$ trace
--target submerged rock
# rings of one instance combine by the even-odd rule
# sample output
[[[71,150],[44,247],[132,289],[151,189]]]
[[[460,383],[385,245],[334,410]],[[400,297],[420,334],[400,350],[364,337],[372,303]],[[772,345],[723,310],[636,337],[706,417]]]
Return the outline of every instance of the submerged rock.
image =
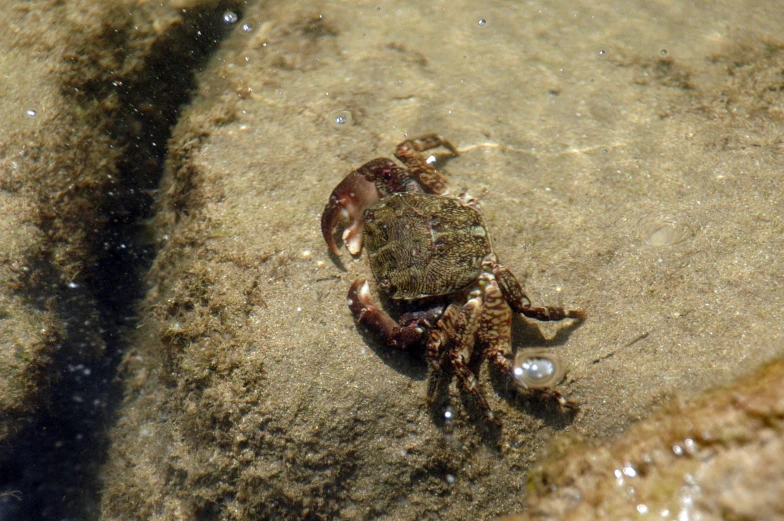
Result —
[[[784,47],[705,38],[727,13],[695,10],[652,21],[607,8],[598,27],[592,9],[575,5],[547,10],[461,1],[444,8],[409,1],[391,8],[330,2],[253,4],[244,12],[234,32],[200,76],[198,92],[173,133],[154,226],[159,248],[131,350],[123,365],[126,394],[114,428],[102,499],[103,519],[485,519],[525,509],[528,473],[537,453],[554,433],[565,430],[591,440],[614,437],[677,392],[687,396],[728,381],[783,353],[784,337],[771,323],[781,306],[782,156],[777,153],[782,121],[736,84],[741,74],[767,96],[761,69],[778,70]],[[504,426],[499,431],[487,425],[452,384],[434,415],[426,406],[423,355],[385,349],[355,327],[345,301],[352,280],[370,275],[365,261],[338,263],[328,255],[318,219],[332,189],[348,172],[374,157],[387,156],[403,137],[438,131],[459,147],[460,158],[436,162],[454,184],[480,199],[499,260],[523,279],[532,301],[588,310],[588,320],[577,330],[515,322],[516,347],[555,349],[570,368],[564,392],[582,404],[577,416],[565,415],[516,394],[496,374],[483,370],[484,393]],[[664,59],[659,54],[662,40],[683,42]],[[596,54],[610,39],[619,43],[605,54]],[[627,472],[643,472],[636,460]]]
[[[710,391],[691,399],[675,401],[647,419],[633,426],[617,441],[596,447],[566,442],[533,470],[529,484],[529,501],[527,513],[505,517],[503,521],[633,519],[761,519],[773,521],[784,519],[784,424],[784,360],[777,360],[766,365],[729,386]]]

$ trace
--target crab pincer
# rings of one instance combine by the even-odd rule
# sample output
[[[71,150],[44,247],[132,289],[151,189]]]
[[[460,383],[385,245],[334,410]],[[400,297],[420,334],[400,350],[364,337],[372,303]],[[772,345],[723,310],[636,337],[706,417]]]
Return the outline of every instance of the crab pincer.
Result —
[[[422,192],[422,187],[409,171],[396,165],[393,161],[387,158],[377,158],[366,163],[345,177],[334,189],[322,214],[321,228],[323,236],[331,252],[340,256],[340,251],[334,240],[334,233],[340,225],[344,226],[342,239],[350,253],[356,257],[361,252],[365,210],[379,202],[381,198],[393,193],[408,192]]]
[[[359,171],[354,171],[341,181],[332,192],[322,215],[321,226],[323,236],[331,252],[340,256],[340,250],[335,242],[333,234],[340,225],[345,225],[342,238],[348,250],[354,255],[358,255],[362,247],[363,213],[365,209],[379,201],[379,195],[374,182],[367,180]]]
[[[377,307],[376,303],[372,300],[367,282],[363,279],[357,279],[350,288],[348,295],[348,305],[357,323],[365,327],[373,334],[382,340],[390,347],[403,349],[416,344],[421,343],[426,334],[425,330],[422,326],[426,321],[413,320],[406,324],[399,324],[381,309]]]

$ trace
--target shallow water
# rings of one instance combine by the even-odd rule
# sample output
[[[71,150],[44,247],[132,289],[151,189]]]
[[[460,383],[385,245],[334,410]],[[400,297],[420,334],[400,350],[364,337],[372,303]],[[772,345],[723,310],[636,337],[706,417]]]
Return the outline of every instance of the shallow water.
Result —
[[[197,90],[174,127],[149,235],[157,253],[138,314],[103,336],[112,353],[126,352],[121,393],[100,480],[87,481],[102,497],[88,515],[107,519],[386,518],[391,519],[488,518],[525,509],[526,470],[556,433],[608,441],[675,395],[688,396],[735,379],[784,352],[784,333],[775,318],[782,303],[782,137],[784,44],[776,39],[784,14],[775,6],[729,2],[697,7],[685,2],[498,3],[454,1],[422,5],[416,2],[260,3],[206,11],[234,28],[197,77]],[[345,305],[345,293],[354,278],[370,276],[365,262],[329,257],[317,224],[330,191],[348,172],[374,157],[389,156],[400,140],[437,131],[457,146],[461,156],[436,163],[455,186],[479,198],[500,260],[521,278],[532,302],[587,309],[588,319],[576,327],[519,320],[514,323],[514,347],[554,349],[570,368],[562,391],[582,406],[576,415],[560,414],[535,399],[518,397],[500,375],[481,368],[482,391],[505,426],[498,431],[488,427],[453,381],[435,412],[425,406],[425,362],[422,355],[393,352],[356,328]],[[2,512],[11,520],[35,494],[32,486],[20,499],[6,495]],[[22,478],[2,484],[9,493]]]

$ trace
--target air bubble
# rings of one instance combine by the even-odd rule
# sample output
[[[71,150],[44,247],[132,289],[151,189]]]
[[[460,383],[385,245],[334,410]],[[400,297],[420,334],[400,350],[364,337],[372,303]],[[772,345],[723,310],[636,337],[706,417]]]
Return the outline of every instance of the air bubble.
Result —
[[[480,18],[478,21],[478,25],[480,26],[484,26],[487,22],[484,18]]]
[[[448,406],[444,411],[443,416],[444,414],[444,419],[448,422],[449,422],[453,419],[454,415],[454,411],[452,407]]]
[[[515,368],[520,375],[527,374],[531,379],[536,381],[545,379],[552,375],[555,371],[554,363],[546,359],[540,359],[532,358],[524,361],[519,368]]]
[[[252,29],[252,25],[249,23],[245,23],[244,25],[243,23],[242,30],[245,32],[250,32]]]
[[[355,120],[353,114],[348,110],[343,109],[333,113],[329,116],[329,120],[332,126],[341,129],[346,128],[352,126]]]
[[[562,380],[565,373],[564,365],[559,358],[547,350],[543,349],[522,349],[516,354],[513,366],[513,372],[515,383],[524,389],[554,387]]]
[[[237,14],[235,12],[228,10],[230,11],[226,11],[223,15],[223,19],[226,23],[231,24],[233,24],[237,22],[239,18]]]
[[[455,483],[455,477],[451,474],[447,474],[446,476],[446,480],[450,485]]]
[[[28,109],[27,111],[26,109],[26,115],[30,117],[36,117],[37,115],[37,111],[32,109]]]
[[[601,57],[602,56],[606,54],[606,50],[604,49],[602,49],[598,51],[598,53]]]
[[[661,49],[660,51],[660,55],[663,56],[663,57],[668,55],[668,50],[666,49]]]

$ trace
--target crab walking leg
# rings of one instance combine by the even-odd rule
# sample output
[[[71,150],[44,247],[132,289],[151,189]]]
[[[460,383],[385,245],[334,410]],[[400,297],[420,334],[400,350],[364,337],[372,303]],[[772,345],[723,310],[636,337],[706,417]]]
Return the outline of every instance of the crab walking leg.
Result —
[[[568,318],[580,319],[585,318],[586,314],[584,310],[579,309],[575,310],[567,310],[562,307],[543,306],[539,307],[531,306],[530,300],[524,292],[518,280],[510,270],[494,262],[492,264],[492,271],[504,296],[511,307],[515,312],[520,313],[527,317],[536,319],[542,321],[556,321]]]
[[[486,284],[484,291],[484,309],[480,320],[477,337],[481,345],[485,346],[483,356],[504,374],[511,377],[514,364],[506,357],[512,353],[511,338],[511,328],[513,313],[497,283],[492,275],[486,274],[481,277]]]
[[[441,368],[444,351],[447,347],[454,336],[454,323],[461,310],[460,306],[451,303],[444,312],[436,326],[431,332],[427,345],[427,352],[430,368],[427,395],[428,403],[432,404],[434,401],[436,389],[442,373]]]
[[[477,335],[478,341],[485,347],[482,355],[501,372],[514,380],[514,363],[507,357],[512,353],[511,338],[511,327],[513,312],[509,306],[504,295],[493,276],[487,274],[482,276],[482,280],[487,280],[484,293],[484,308]],[[553,401],[568,411],[576,408],[576,404],[566,399],[554,386],[549,388],[530,388],[521,386],[519,382],[515,381],[518,391],[525,392],[538,396],[541,400]]]
[[[421,343],[424,338],[425,332],[419,325],[413,324],[402,327],[385,312],[375,304],[371,298],[367,282],[363,279],[358,279],[351,286],[348,293],[348,305],[357,323],[365,327],[374,335],[381,339],[387,346],[402,349],[414,344]]]
[[[486,398],[482,394],[477,379],[468,366],[471,358],[476,337],[483,305],[481,296],[471,297],[463,307],[455,322],[455,338],[453,347],[449,350],[448,354],[452,368],[465,391],[471,394],[480,407],[491,420],[495,419]]]
[[[434,169],[420,153],[427,150],[441,146],[447,148],[455,156],[459,155],[458,150],[448,141],[436,134],[430,134],[402,142],[397,146],[395,155],[407,168],[428,192],[436,194],[446,194],[448,190],[448,180]]]

